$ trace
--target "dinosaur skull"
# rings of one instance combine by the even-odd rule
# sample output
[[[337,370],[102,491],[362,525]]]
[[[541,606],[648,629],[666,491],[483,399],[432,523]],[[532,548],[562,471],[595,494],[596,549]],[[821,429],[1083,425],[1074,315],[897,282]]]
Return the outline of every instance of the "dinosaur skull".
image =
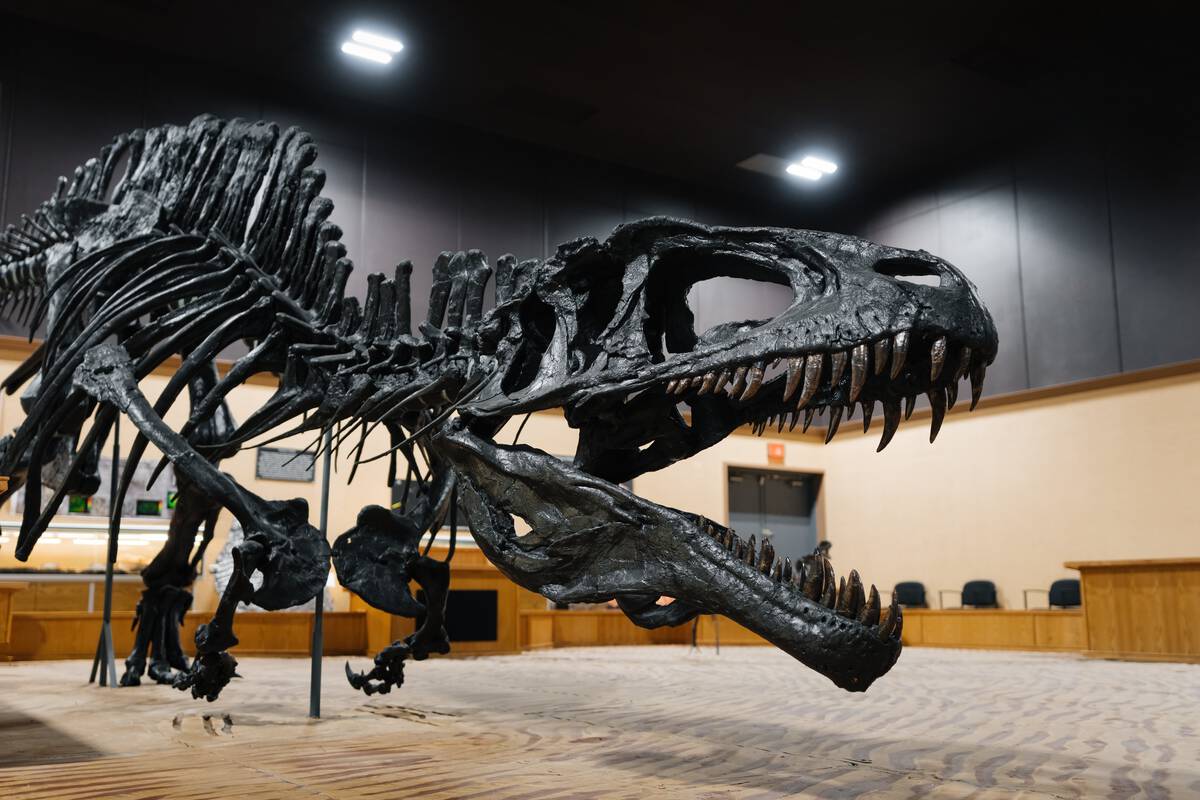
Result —
[[[927,253],[884,247],[849,236],[796,230],[712,228],[676,220],[652,219],[619,227],[604,243],[585,238],[564,246],[547,263],[527,265],[481,330],[481,349],[494,354],[497,368],[476,399],[461,409],[464,422],[444,435],[451,459],[461,476],[473,531],[490,558],[517,582],[562,602],[617,599],[634,621],[649,625],[679,622],[701,612],[724,614],[760,634],[846,689],[863,690],[894,663],[899,651],[899,608],[883,608],[874,589],[868,595],[855,571],[837,585],[829,561],[813,555],[793,563],[705,518],[655,505],[624,491],[618,483],[693,455],[744,424],[795,423],[804,414],[828,413],[831,436],[845,407],[883,405],[885,445],[901,421],[901,405],[923,392],[931,398],[935,431],[961,377],[971,375],[974,401],[997,350],[996,330],[974,287],[956,268]],[[718,275],[754,279],[791,287],[793,302],[777,316],[695,330],[686,297],[693,284]],[[528,447],[506,447],[487,441],[485,419],[561,406],[580,438],[573,466]],[[652,605],[660,595],[674,598],[674,614]],[[532,532],[517,537],[511,517],[524,518]],[[933,276],[927,284],[904,279],[913,276]]]

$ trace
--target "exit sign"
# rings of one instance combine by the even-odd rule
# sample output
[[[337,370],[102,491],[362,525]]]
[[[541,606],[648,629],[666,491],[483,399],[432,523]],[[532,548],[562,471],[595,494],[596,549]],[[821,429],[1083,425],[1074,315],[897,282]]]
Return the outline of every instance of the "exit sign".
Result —
[[[767,445],[767,459],[769,464],[782,464],[784,461],[784,444],[781,442],[769,442]]]

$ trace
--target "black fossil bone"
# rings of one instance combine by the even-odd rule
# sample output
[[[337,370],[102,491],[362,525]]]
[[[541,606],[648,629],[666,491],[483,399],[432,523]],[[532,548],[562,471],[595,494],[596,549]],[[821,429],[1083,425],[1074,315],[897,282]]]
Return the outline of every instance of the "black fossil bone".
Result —
[[[37,375],[26,396],[27,420],[0,444],[0,466],[32,489],[16,554],[27,557],[64,493],[41,508],[40,485],[52,473],[60,488],[83,475],[119,411],[139,430],[127,472],[152,442],[197,496],[188,520],[208,519],[208,508],[227,507],[248,533],[234,554],[237,568],[213,619],[197,633],[198,657],[174,683],[212,700],[232,674],[233,612],[243,598],[268,608],[304,602],[318,592],[328,570],[329,548],[308,524],[303,501],[271,502],[245,491],[216,468],[220,457],[283,435],[310,434],[314,457],[323,439],[354,465],[386,457],[392,480],[403,465],[413,488],[399,511],[368,507],[331,551],[340,580],[375,606],[427,619],[415,635],[386,649],[366,675],[350,674],[351,684],[368,692],[386,691],[402,681],[404,663],[448,648],[442,622],[450,570],[419,544],[442,527],[461,490],[473,536],[490,559],[513,580],[557,600],[615,600],[634,623],[652,628],[713,611],[738,620],[847,689],[865,690],[898,656],[901,615],[853,572],[839,582],[824,558],[779,559],[770,542],[744,541],[718,523],[651,503],[620,490],[620,482],[689,457],[742,427],[794,426],[824,410],[832,438],[844,414],[881,404],[885,447],[918,393],[930,395],[934,437],[962,379],[971,379],[973,406],[998,345],[992,320],[964,274],[937,257],[834,234],[775,228],[723,228],[658,217],[621,226],[603,242],[588,237],[564,245],[546,262],[501,257],[495,266],[495,308],[483,310],[491,269],[481,251],[442,254],[435,263],[428,317],[412,329],[407,261],[390,277],[370,275],[365,302],[344,295],[350,269],[309,137],[295,129],[201,117],[186,126],[165,126],[118,139],[130,153],[128,173],[113,186],[109,150],[43,209],[36,225],[9,233],[0,249],[0,279],[34,323],[45,318],[48,336],[36,356],[5,383],[10,390]],[[779,315],[697,331],[686,299],[692,284],[718,275],[764,280],[791,288],[794,302]],[[559,408],[580,435],[573,465],[528,448],[500,446],[494,436],[512,416]],[[280,376],[276,394],[241,424],[212,425],[228,392],[262,370]],[[141,395],[136,382],[177,353],[184,363],[155,403]],[[210,371],[213,357],[238,338],[253,345],[219,380]],[[195,381],[188,420],[177,434],[162,421],[173,403]],[[378,428],[389,432],[390,447],[371,453],[367,438]],[[515,536],[513,515],[530,522],[531,533]],[[424,604],[411,594],[410,579],[426,590]],[[936,286],[906,281],[916,275],[936,277]],[[266,577],[257,591],[249,579],[256,570]]]

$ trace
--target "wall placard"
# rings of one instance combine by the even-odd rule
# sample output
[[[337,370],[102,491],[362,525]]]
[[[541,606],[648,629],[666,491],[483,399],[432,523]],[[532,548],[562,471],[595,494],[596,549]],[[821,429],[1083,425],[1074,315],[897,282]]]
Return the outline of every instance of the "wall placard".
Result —
[[[315,478],[315,459],[310,455],[294,449],[261,447],[257,449],[256,476],[261,479],[301,482],[313,482]]]

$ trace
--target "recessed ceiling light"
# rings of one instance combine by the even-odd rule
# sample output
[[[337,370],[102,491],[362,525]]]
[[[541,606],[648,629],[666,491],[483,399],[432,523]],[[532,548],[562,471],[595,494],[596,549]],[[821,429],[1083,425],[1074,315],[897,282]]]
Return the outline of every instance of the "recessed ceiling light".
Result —
[[[803,158],[800,163],[802,166],[817,170],[824,174],[832,174],[837,171],[838,167],[836,163],[814,156],[808,155]]]
[[[351,38],[354,42],[391,53],[398,53],[404,48],[403,43],[393,38],[373,33],[359,29],[355,30]]]
[[[375,48],[362,45],[355,42],[347,41],[342,44],[341,51],[346,54],[381,64],[389,64],[392,60],[392,54]]]
[[[806,165],[802,163],[791,163],[786,168],[786,172],[790,175],[813,181],[821,180],[825,173],[818,169]]]

